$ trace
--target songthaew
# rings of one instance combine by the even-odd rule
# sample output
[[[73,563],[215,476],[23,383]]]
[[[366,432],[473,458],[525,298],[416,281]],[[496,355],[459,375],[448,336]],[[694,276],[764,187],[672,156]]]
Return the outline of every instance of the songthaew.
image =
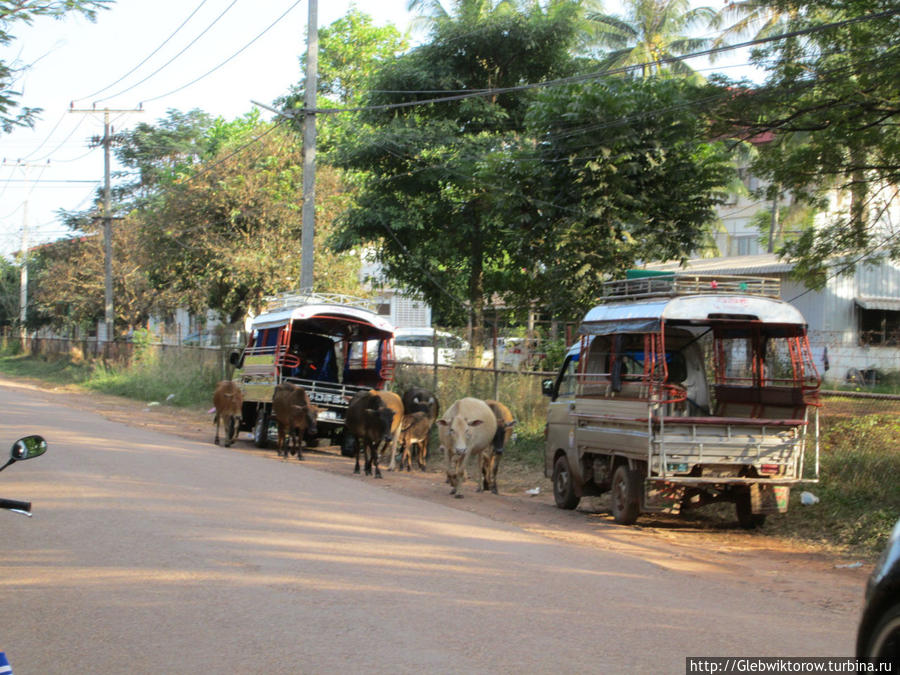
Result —
[[[231,354],[231,362],[236,368],[233,379],[238,382],[243,394],[241,430],[252,430],[256,446],[266,447],[270,435],[272,400],[276,385],[286,381],[306,389],[310,401],[320,409],[317,421],[318,433],[339,443],[349,400],[359,391],[383,388],[392,377],[394,364],[392,349],[394,328],[386,318],[377,314],[367,301],[341,296],[320,294],[300,295],[285,294],[268,299],[267,310],[253,320],[248,341],[242,352]]]
[[[779,299],[780,287],[778,279],[670,273],[644,275],[638,272],[623,280],[604,283],[602,301],[585,315],[580,326],[581,339],[570,348],[557,378],[544,381],[544,393],[549,396],[545,474],[552,479],[557,506],[574,509],[582,496],[611,493],[612,514],[618,523],[632,524],[642,512],[677,512],[718,501],[734,502],[741,527],[752,528],[763,524],[766,514],[786,511],[790,486],[818,479],[818,392],[820,380],[811,356],[805,319],[796,308]],[[805,465],[807,444],[814,450],[814,459]]]

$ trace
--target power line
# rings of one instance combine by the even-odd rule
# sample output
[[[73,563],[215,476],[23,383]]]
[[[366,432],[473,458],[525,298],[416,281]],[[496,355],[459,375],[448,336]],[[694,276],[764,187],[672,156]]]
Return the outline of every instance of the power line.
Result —
[[[112,99],[130,91],[147,81],[167,67],[200,40],[207,32],[213,28],[218,21],[222,19],[229,10],[236,4],[238,0],[232,0],[232,2],[214,19],[212,23],[208,26],[179,52],[168,61],[144,78],[136,83],[112,95],[99,99],[96,103]]]
[[[91,94],[74,100],[74,102],[92,98],[108,90],[126,78],[137,70],[146,63],[166,45],[194,16],[205,4],[208,0],[202,0],[199,4],[177,28],[154,50],[134,67],[114,82]]]
[[[298,0],[293,4],[267,27],[249,42],[236,52],[207,72],[191,81],[167,93],[143,100],[141,104],[152,102],[179,92],[188,87],[205,78],[225,65],[235,58],[248,48],[275,26],[296,7],[304,0]]]
[[[652,62],[648,62],[550,80],[507,87],[474,90],[470,92],[454,95],[394,103],[344,108],[317,108],[313,110],[281,111],[280,114],[290,117],[308,113],[325,114],[371,111],[384,111],[463,100],[471,98],[484,97],[578,83],[590,80],[636,72],[649,65],[670,64],[687,60],[813,34],[857,23],[885,18],[900,14],[900,9],[891,9],[879,13],[857,17],[788,32],[774,36],[755,39],[732,45],[725,45],[678,56],[670,56]]]

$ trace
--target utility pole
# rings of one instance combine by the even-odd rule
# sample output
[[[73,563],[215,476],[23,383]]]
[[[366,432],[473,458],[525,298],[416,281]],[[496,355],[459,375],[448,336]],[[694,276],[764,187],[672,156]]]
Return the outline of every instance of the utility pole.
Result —
[[[317,72],[318,48],[317,12],[317,0],[309,0],[308,15],[308,29],[303,134],[303,194],[302,215],[300,292],[311,292],[313,288],[315,210],[315,170],[316,134]]]
[[[110,181],[110,149],[114,139],[110,122],[110,113],[124,113],[143,112],[142,109],[119,110],[105,109],[100,110],[92,109],[75,109],[70,106],[70,112],[77,113],[91,113],[104,112],[104,134],[102,138],[93,137],[94,146],[103,144],[104,150],[104,202],[103,211],[104,233],[105,281],[105,318],[106,342],[112,341],[114,337],[114,307],[112,273],[112,219],[110,203],[111,186]]]
[[[21,263],[20,272],[20,328],[24,336],[27,314],[27,295],[28,273],[27,265],[28,261],[28,201],[26,200],[23,205],[23,222]]]
[[[25,325],[27,317],[27,306],[28,296],[27,292],[28,276],[28,258],[29,236],[28,209],[28,201],[27,198],[23,203],[23,215],[22,238],[20,258],[20,329],[24,338]],[[45,163],[30,163],[19,160],[13,164],[14,167],[25,169],[27,174],[27,170],[36,168],[41,169],[41,176],[45,168],[50,166],[49,160]],[[1,162],[4,167],[7,163],[5,159]]]

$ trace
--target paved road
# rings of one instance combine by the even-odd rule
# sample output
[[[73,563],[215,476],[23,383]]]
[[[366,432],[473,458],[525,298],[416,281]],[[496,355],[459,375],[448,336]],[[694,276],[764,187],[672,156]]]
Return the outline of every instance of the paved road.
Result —
[[[42,432],[51,446],[46,456],[11,467],[0,476],[0,496],[33,500],[34,519],[0,511],[0,651],[6,651],[16,675],[64,673],[200,673],[499,672],[606,673],[683,672],[687,655],[850,655],[857,616],[846,610],[816,612],[794,600],[736,580],[732,583],[663,568],[630,555],[564,544],[440,504],[415,500],[375,486],[370,479],[321,473],[299,463],[218,447],[115,424],[93,414],[62,407],[39,395],[0,384],[4,446],[25,433]]]

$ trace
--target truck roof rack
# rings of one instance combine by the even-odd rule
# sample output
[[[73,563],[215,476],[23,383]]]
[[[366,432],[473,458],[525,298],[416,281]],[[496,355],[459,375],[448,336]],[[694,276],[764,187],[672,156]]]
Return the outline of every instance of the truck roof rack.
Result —
[[[265,312],[272,312],[289,309],[311,304],[327,304],[348,306],[373,312],[377,312],[377,303],[372,300],[343,294],[323,293],[284,292],[276,295],[264,297],[265,307]]]
[[[661,273],[650,270],[646,276],[639,276],[637,272],[630,272],[628,278],[605,282],[601,285],[602,293],[598,301],[602,303],[658,297],[670,297],[686,295],[711,294],[731,294],[761,296],[780,299],[780,279],[763,277],[688,273],[682,272]]]

